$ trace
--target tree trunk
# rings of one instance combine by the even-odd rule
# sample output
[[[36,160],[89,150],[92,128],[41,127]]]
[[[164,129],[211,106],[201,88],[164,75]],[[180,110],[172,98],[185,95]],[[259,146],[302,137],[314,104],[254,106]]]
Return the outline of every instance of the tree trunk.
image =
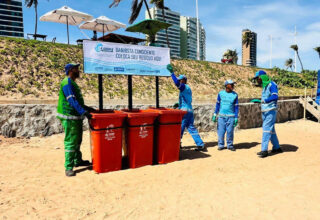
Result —
[[[35,27],[34,40],[36,40],[37,28],[38,20],[38,16],[37,5],[33,6],[35,7],[35,17],[36,15]]]
[[[151,15],[148,4],[147,4],[146,0],[143,0],[147,9],[149,16],[150,19],[152,19]]]
[[[170,48],[170,44],[168,36],[168,29],[165,29],[166,33],[166,37],[167,43],[168,48]],[[166,22],[164,10],[164,6],[162,9],[162,14],[164,22]]]
[[[300,58],[298,51],[296,51],[297,53],[298,58],[301,65],[302,71],[304,70],[303,65]]]

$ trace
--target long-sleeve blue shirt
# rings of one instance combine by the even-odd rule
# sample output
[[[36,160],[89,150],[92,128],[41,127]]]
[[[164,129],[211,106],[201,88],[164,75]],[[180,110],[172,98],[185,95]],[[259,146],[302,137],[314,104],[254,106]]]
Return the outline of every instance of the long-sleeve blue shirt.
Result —
[[[63,89],[63,92],[69,104],[81,115],[83,115],[85,112],[84,108],[80,105],[75,94],[75,89],[76,89],[72,84],[72,81],[69,77],[68,79],[68,84],[64,85],[62,89]],[[77,88],[79,91],[78,93],[80,93],[80,91],[79,88]]]
[[[171,76],[175,84],[180,91],[179,98],[179,109],[185,110],[190,112],[193,111],[192,104],[192,92],[191,88],[187,85],[183,83],[180,83],[178,79],[177,78],[173,72],[171,75]]]
[[[178,79],[177,78],[173,72],[171,75],[171,76],[175,84],[180,91],[184,91],[185,87],[185,84],[184,83],[180,83]]]
[[[271,96],[268,98],[262,101],[266,102],[264,103],[269,103],[273,101],[277,101],[278,99],[278,89],[276,84],[275,83],[271,83],[270,90]]]

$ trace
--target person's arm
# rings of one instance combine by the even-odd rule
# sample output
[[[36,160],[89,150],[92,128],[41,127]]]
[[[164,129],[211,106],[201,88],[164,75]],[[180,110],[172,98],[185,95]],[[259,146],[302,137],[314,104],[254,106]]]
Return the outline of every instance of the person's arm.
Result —
[[[63,87],[63,92],[68,102],[80,115],[84,115],[86,111],[84,109],[79,103],[76,99],[76,98],[73,91],[72,86],[70,79],[68,79],[68,84]]]
[[[180,91],[184,91],[185,87],[185,84],[179,82],[179,81],[175,75],[173,71],[171,74],[172,79],[177,87]]]
[[[218,114],[220,109],[220,105],[221,99],[220,94],[218,94],[216,105],[214,114],[218,115],[216,114]]]
[[[235,113],[235,118],[238,119],[239,109],[239,107],[238,94],[235,101],[234,109]]]
[[[276,84],[272,83],[271,87],[270,88],[271,96],[263,101],[266,103],[269,103],[275,101],[279,100],[278,99],[278,89]]]

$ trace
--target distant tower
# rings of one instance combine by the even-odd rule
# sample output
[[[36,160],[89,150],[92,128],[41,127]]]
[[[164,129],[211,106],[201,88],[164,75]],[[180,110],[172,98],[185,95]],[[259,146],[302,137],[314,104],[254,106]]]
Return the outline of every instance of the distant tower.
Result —
[[[251,31],[248,29],[244,29],[242,32],[242,42],[244,42],[245,36],[250,39],[250,43],[247,45],[242,43],[242,65],[247,66],[256,66],[257,64],[257,35],[256,33]]]

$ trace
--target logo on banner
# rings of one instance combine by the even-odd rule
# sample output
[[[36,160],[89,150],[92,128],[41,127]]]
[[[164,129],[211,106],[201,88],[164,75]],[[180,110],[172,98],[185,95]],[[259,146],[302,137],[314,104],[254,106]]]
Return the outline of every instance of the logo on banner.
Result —
[[[140,129],[139,136],[143,139],[147,137],[148,137],[148,132],[147,127],[144,126],[147,125],[146,123],[141,126],[143,127],[140,127]]]
[[[99,52],[97,53],[102,52],[113,52],[113,48],[103,47],[103,44],[101,43],[97,43],[96,47],[95,48],[96,52]]]
[[[114,67],[114,71],[117,72],[124,72],[125,69],[122,67]]]
[[[115,139],[116,137],[115,138],[115,133],[113,129],[111,129],[115,127],[113,126],[115,125],[111,124],[106,128],[110,129],[112,130],[107,130],[105,135],[105,139],[109,141],[111,141]]]

